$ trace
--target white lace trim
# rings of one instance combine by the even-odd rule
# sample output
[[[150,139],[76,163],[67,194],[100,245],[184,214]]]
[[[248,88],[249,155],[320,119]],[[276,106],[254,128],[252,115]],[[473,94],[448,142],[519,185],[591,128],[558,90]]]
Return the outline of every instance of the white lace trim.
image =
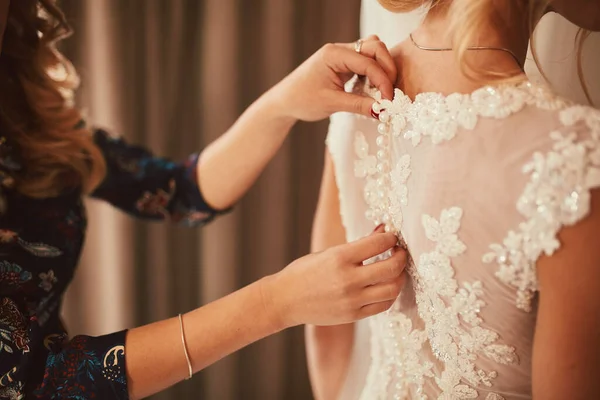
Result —
[[[470,94],[463,94],[455,93],[447,96],[437,93],[419,93],[413,101],[399,89],[396,89],[393,101],[383,100],[378,92],[375,96],[377,103],[373,106],[374,111],[380,114],[381,131],[391,131],[396,138],[402,134],[404,138],[410,140],[414,146],[418,145],[424,137],[430,137],[433,144],[438,144],[452,139],[460,128],[471,130],[476,126],[479,117],[485,117],[501,119],[519,111],[526,105],[534,105],[546,109],[557,109],[565,106],[566,102],[555,96],[546,88],[526,82],[518,86],[485,87],[477,90]]]
[[[517,203],[517,209],[526,220],[515,230],[508,233],[502,244],[492,244],[490,253],[484,254],[483,261],[487,263],[496,263],[500,266],[496,274],[501,281],[517,289],[517,307],[528,312],[532,310],[531,303],[538,288],[536,262],[542,254],[551,255],[561,246],[556,236],[563,226],[572,225],[584,218],[590,212],[590,189],[600,186],[600,112],[588,107],[574,106],[561,111],[559,115],[562,123],[568,127],[584,122],[591,133],[588,137],[581,137],[575,131],[565,134],[556,131],[550,134],[553,141],[552,150],[546,154],[535,153],[532,160],[524,167],[523,172],[529,175],[530,179]]]
[[[392,140],[402,135],[416,146],[420,143],[423,137],[430,137],[433,144],[438,144],[452,139],[460,128],[474,130],[479,117],[504,118],[523,109],[527,104],[546,109],[558,109],[565,106],[567,102],[555,96],[546,88],[526,82],[517,86],[485,87],[477,90],[470,94],[453,94],[446,96],[436,93],[420,93],[413,102],[399,89],[395,90],[394,100],[382,100],[380,92],[373,94],[376,101],[372,109],[379,114],[379,119],[376,157],[364,155],[364,149],[369,147],[361,132],[357,136],[357,146],[363,150],[358,156],[363,163],[368,161],[368,173],[364,173],[367,166],[363,164],[356,176],[360,178],[367,177],[364,190],[368,209],[366,217],[377,225],[384,222],[388,231],[400,232],[403,219],[399,203],[408,203],[408,192],[405,188],[410,170],[410,159],[408,155],[403,156],[392,171],[390,156]],[[400,199],[395,198],[400,192]]]

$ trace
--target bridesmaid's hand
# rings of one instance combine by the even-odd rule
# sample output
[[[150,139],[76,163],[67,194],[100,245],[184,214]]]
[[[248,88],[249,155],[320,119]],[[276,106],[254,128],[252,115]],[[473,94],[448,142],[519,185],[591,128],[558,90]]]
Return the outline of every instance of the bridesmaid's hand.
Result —
[[[404,250],[395,247],[398,240],[395,235],[379,231],[363,239],[299,259],[278,273],[264,280],[263,293],[265,306],[268,313],[275,315],[277,328],[281,329],[302,324],[327,325],[337,325],[352,322],[384,311],[390,308],[399,294],[405,282],[404,270],[407,258]],[[363,261],[382,253],[393,248],[394,254],[389,259],[364,266]]]
[[[377,87],[385,98],[391,99],[393,95],[393,84],[396,80],[397,71],[393,59],[384,43],[376,36],[371,36],[362,42],[360,53],[356,51],[355,44],[328,44],[324,46],[288,76],[268,92],[266,98],[271,100],[270,105],[282,116],[293,120],[316,121],[329,117],[333,113],[343,111],[371,116],[372,98],[344,92],[344,85],[353,76],[357,74],[367,77],[373,85]]]

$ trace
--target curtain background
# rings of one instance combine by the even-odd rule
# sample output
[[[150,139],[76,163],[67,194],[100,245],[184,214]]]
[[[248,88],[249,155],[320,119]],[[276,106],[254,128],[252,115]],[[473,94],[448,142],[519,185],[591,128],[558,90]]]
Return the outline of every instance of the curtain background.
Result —
[[[540,66],[554,89],[562,95],[581,103],[588,104],[582,87],[582,83],[577,72],[577,55],[575,41],[578,28],[557,14],[547,14],[537,27],[534,45],[538,53]],[[586,41],[582,53],[582,69],[585,82],[595,107],[600,108],[600,33],[592,33]],[[527,73],[531,76],[541,79],[538,68],[533,61],[530,45],[530,51],[526,68]]]
[[[72,58],[82,77],[80,101],[92,123],[104,126],[165,156],[180,159],[208,144],[228,128],[247,105],[327,41],[354,41],[358,36],[359,0],[60,0],[77,34],[65,43],[65,52]],[[89,202],[90,228],[84,255],[75,281],[65,301],[64,316],[72,334],[102,334],[166,318],[205,304],[280,268],[308,251],[311,224],[321,172],[326,124],[300,124],[256,186],[231,214],[198,231],[159,224],[137,222],[101,203]],[[302,329],[293,329],[262,341],[226,359],[154,399],[254,400],[309,399],[310,395],[304,357]],[[564,94],[582,100],[582,94],[577,83],[573,49],[574,26],[552,15],[539,26],[537,44],[542,66],[554,85]],[[365,0],[364,33],[380,33],[391,45],[398,25],[404,33],[411,17],[384,15],[375,0]],[[597,34],[589,39],[584,55],[585,75],[597,106],[600,102],[600,38]]]
[[[83,80],[79,99],[91,122],[108,128],[165,156],[180,159],[208,144],[227,129],[246,106],[326,42],[357,40],[360,0],[60,0],[77,34],[65,43],[65,52],[74,62]],[[159,224],[137,222],[103,204],[89,201],[90,228],[80,269],[65,302],[64,316],[71,333],[102,334],[170,317],[192,309],[220,297],[267,274],[273,273],[309,250],[310,229],[321,175],[326,123],[299,126],[253,190],[230,215],[199,231]],[[255,344],[155,398],[162,399],[254,400],[310,399],[301,328],[288,331]]]

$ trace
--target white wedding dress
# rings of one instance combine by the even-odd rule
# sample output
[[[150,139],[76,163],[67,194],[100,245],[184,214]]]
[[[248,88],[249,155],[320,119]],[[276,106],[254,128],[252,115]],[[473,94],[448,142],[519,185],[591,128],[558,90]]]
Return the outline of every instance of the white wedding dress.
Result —
[[[547,90],[533,85],[490,92],[485,88],[470,96],[422,94],[413,103],[399,91],[388,115],[389,121],[385,124],[345,112],[332,117],[327,143],[335,165],[342,215],[348,241],[369,234],[378,218],[385,217],[402,232],[414,260],[410,270],[415,284],[406,288],[391,312],[356,323],[351,362],[339,400],[446,399],[531,399],[530,367],[536,291],[535,261],[542,251],[554,249],[556,231],[564,224],[574,223],[587,214],[589,188],[600,183],[598,176],[600,123],[599,111],[569,104]],[[576,27],[552,14],[541,23],[537,46],[546,73],[564,96],[580,101],[584,98],[577,77],[572,48]],[[383,9],[376,0],[362,0],[361,37],[376,33],[390,48],[406,39],[424,18],[421,11],[395,15]],[[600,100],[600,81],[597,68],[600,40],[597,35],[590,37],[584,65],[585,74],[594,99]],[[540,76],[530,58],[526,66],[532,77]],[[384,177],[378,170],[379,163],[388,170]]]
[[[550,90],[527,82],[519,85],[483,88],[466,95],[419,94],[414,101],[396,89],[394,101],[381,101],[369,87],[364,89],[379,100],[375,107],[381,111],[380,121],[349,114],[333,115],[327,142],[335,167],[342,219],[349,242],[367,235],[381,221],[400,233],[412,257],[408,270],[411,278],[391,310],[359,324],[350,371],[341,399],[381,400],[404,399],[531,399],[531,358],[538,288],[535,263],[541,255],[552,255],[560,246],[556,233],[564,226],[575,224],[588,215],[591,189],[600,186],[600,110],[576,105],[553,94]]]

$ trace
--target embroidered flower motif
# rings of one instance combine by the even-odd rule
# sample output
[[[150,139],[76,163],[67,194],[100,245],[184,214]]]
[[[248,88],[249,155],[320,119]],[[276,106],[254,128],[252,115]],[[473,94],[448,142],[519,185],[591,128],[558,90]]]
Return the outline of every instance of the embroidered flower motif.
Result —
[[[485,302],[478,297],[483,296],[483,285],[479,281],[472,283],[464,283],[462,288],[459,289],[456,295],[452,300],[452,308],[458,311],[463,320],[469,324],[475,326],[477,326],[483,322],[479,315],[479,313],[484,306],[485,308]]]
[[[167,208],[174,195],[176,184],[174,180],[169,180],[169,187],[168,191],[159,188],[155,193],[145,192],[142,197],[136,202],[136,209],[143,214],[165,218],[169,216],[169,212]]]
[[[0,354],[4,351],[8,353],[13,353],[13,350],[10,344],[12,341],[11,335],[11,331],[3,328],[0,328]]]
[[[444,372],[441,378],[437,380],[438,384],[443,391],[443,392],[438,398],[438,400],[454,400],[473,399],[477,399],[478,395],[478,392],[472,388],[466,385],[453,385],[451,384],[460,379],[460,376],[450,376],[451,374]]]
[[[40,272],[39,277],[41,281],[39,285],[42,289],[48,292],[52,289],[53,285],[57,282],[57,278],[56,278],[53,270],[50,270],[46,273],[41,273]]]
[[[382,198],[385,194],[379,187],[385,182],[378,182],[378,176],[381,175],[381,162],[378,162],[377,157],[369,153],[369,145],[363,133],[359,131],[355,133],[354,148],[357,158],[354,164],[354,172],[356,177],[365,179],[365,184],[363,194],[365,202],[371,207],[381,202]],[[374,213],[370,209],[366,214],[367,219],[372,220]],[[384,157],[379,153],[379,159]],[[382,175],[379,179],[386,179]],[[386,223],[390,217],[386,216]]]
[[[491,382],[496,375],[494,371],[488,373],[476,368],[475,363],[478,356],[483,356],[501,364],[510,364],[518,362],[514,348],[496,343],[499,338],[498,334],[481,326],[482,320],[478,315],[486,303],[479,298],[483,293],[483,286],[481,282],[464,283],[461,289],[454,277],[454,271],[450,260],[466,251],[466,246],[457,236],[463,212],[459,207],[442,210],[439,221],[428,215],[423,216],[422,221],[427,238],[437,244],[432,252],[422,254],[416,269],[411,272],[415,285],[419,314],[426,324],[428,336],[434,355],[446,364],[444,372],[436,381],[444,393],[440,398],[459,399],[478,398],[477,391],[463,383],[465,381],[474,386],[482,385],[491,386]],[[470,327],[461,324],[460,319]]]
[[[354,147],[355,153],[358,158],[355,162],[354,166],[355,176],[360,178],[364,178],[372,175],[376,173],[377,160],[375,156],[369,154],[369,145],[367,141],[362,132],[356,132],[355,137]]]
[[[62,251],[55,247],[42,243],[31,243],[26,241],[19,238],[18,241],[19,245],[24,249],[37,257],[51,258],[58,257],[63,254]]]
[[[3,298],[0,302],[0,322],[8,329],[4,329],[4,333],[2,336],[6,341],[10,343],[10,350],[19,350],[25,353],[30,352],[28,332],[28,327],[26,321],[18,307],[14,302],[8,298]],[[7,342],[4,345],[4,350],[13,353],[6,348]]]
[[[23,383],[19,381],[17,382],[11,379],[9,380],[7,376],[7,381],[10,382],[7,386],[0,387],[0,398],[4,398],[17,400],[21,400],[25,399],[24,387]],[[4,381],[3,384],[4,386]]]
[[[408,188],[406,184],[411,173],[410,166],[410,155],[403,155],[399,160],[390,174],[391,186],[392,195],[390,199],[390,205],[389,214],[396,229],[399,230],[402,225],[403,219],[401,207],[408,205]]]
[[[0,242],[3,243],[9,243],[13,241],[18,235],[16,232],[8,230],[0,230]]]
[[[517,203],[517,209],[526,220],[518,226],[518,230],[509,231],[502,244],[491,244],[489,253],[483,256],[484,263],[496,263],[500,267],[495,274],[501,281],[517,289],[517,307],[527,312],[532,311],[531,303],[538,288],[536,262],[541,255],[552,255],[561,245],[556,235],[563,226],[572,225],[588,215],[590,208],[591,188],[600,186],[600,160],[598,140],[600,139],[600,111],[577,106],[565,109],[559,113],[560,121],[568,127],[581,122],[590,130],[590,136],[581,138],[576,132],[565,133],[553,132],[549,135],[553,141],[553,149],[546,154],[538,153],[534,154],[530,163],[524,166],[523,171],[530,179]]]
[[[171,218],[174,223],[180,223],[186,226],[192,227],[197,226],[202,223],[208,221],[212,215],[211,213],[195,210],[186,209],[180,211],[176,210],[171,214]]]
[[[387,365],[384,370],[371,368],[367,377],[367,383],[360,399],[365,400],[373,400],[372,393],[368,388],[376,388],[380,390],[389,387],[395,387],[394,396],[400,399],[409,398],[417,400],[424,400],[428,398],[418,389],[423,388],[426,378],[433,378],[433,365],[420,359],[419,354],[428,337],[423,330],[413,329],[412,321],[400,312],[389,312],[370,318],[370,326],[372,330],[372,343],[375,347],[372,353],[376,365]],[[417,389],[411,397],[410,384]]]
[[[32,276],[30,272],[23,270],[19,265],[5,261],[0,261],[0,279],[1,285],[5,285],[9,287],[17,287],[30,280],[31,280]]]
[[[391,185],[394,192],[400,199],[401,205],[407,205],[408,203],[406,183],[409,177],[411,172],[410,167],[410,156],[406,154],[401,156],[391,173]]]
[[[438,399],[476,399],[479,395],[475,387],[482,386],[490,387],[498,374],[494,371],[485,371],[475,365],[478,357],[484,357],[501,364],[512,364],[518,361],[514,348],[499,343],[499,334],[481,326],[483,322],[479,314],[486,304],[481,298],[484,287],[480,281],[459,283],[454,277],[452,259],[466,252],[466,245],[460,240],[458,233],[463,213],[462,209],[455,207],[442,210],[439,220],[428,215],[421,217],[426,237],[435,243],[434,250],[421,254],[418,263],[408,268],[414,287],[419,315],[425,324],[425,330],[413,329],[411,321],[394,307],[388,312],[371,319],[373,365],[379,367],[370,369],[362,399],[370,398],[382,388],[396,387],[393,394],[400,398],[408,398],[414,393],[423,393],[425,379],[434,377],[431,364],[423,361],[420,354],[424,342],[428,341],[435,357],[444,363],[444,371],[434,380],[442,391]]]
[[[454,257],[462,253],[466,250],[466,245],[458,239],[457,232],[460,227],[460,221],[462,217],[462,209],[456,207],[442,211],[439,223],[435,218],[425,215],[422,216],[422,223],[424,227],[427,238],[436,243],[436,251],[448,257]]]
[[[0,243],[11,243],[16,241],[23,249],[38,257],[57,257],[62,255],[62,251],[52,246],[47,245],[43,243],[31,243],[26,241],[19,237],[19,233],[9,230],[0,230]]]
[[[120,381],[123,379],[124,375],[123,371],[124,367],[125,347],[121,344],[110,349],[105,355],[103,359],[103,364],[102,373],[104,378],[111,381]]]

